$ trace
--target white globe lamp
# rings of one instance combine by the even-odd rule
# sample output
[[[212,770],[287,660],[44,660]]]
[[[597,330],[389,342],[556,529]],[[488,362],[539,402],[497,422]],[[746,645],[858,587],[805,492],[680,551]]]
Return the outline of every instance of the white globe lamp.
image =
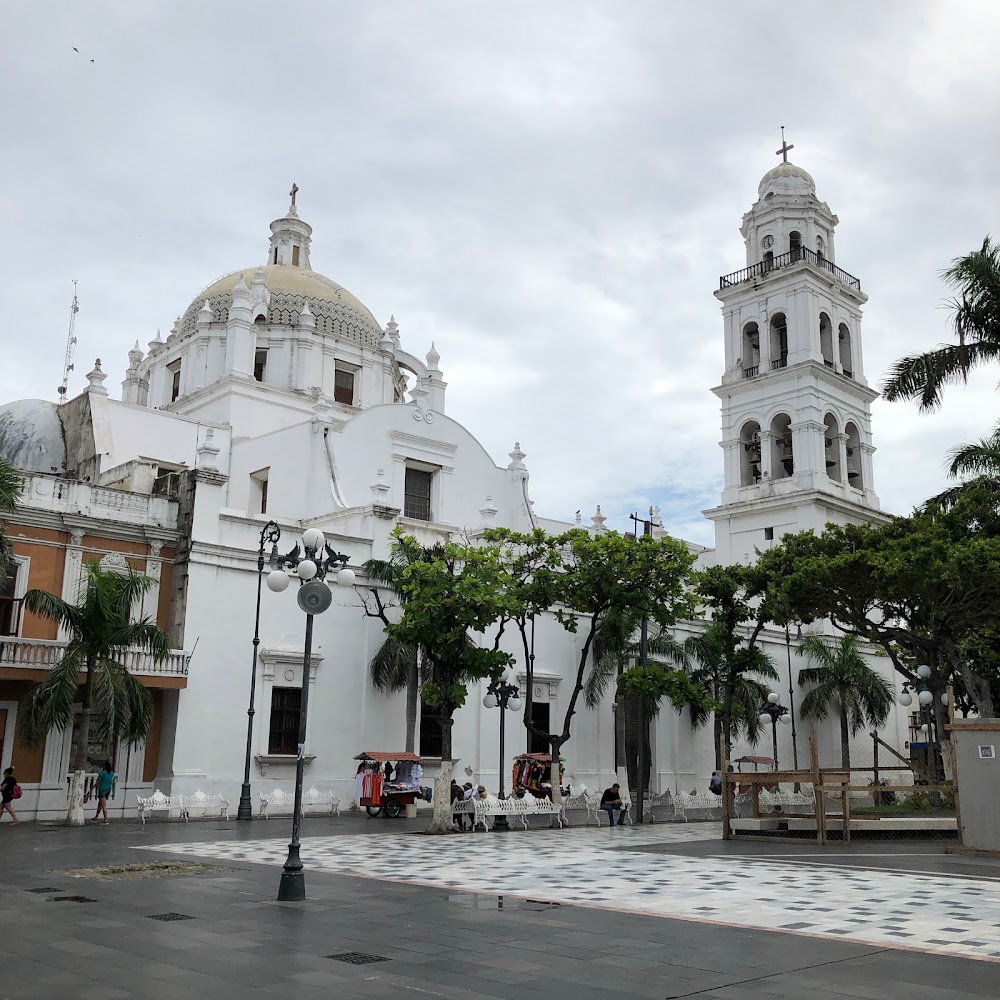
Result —
[[[770,692],[767,697],[767,700],[770,704],[775,705],[779,703],[780,697],[776,692]]]
[[[279,569],[275,569],[270,572],[266,579],[266,583],[269,590],[276,593],[280,593],[287,589],[289,582],[289,577],[285,572]]]
[[[354,571],[347,567],[343,567],[337,574],[336,581],[339,586],[349,587],[354,585],[356,578]]]
[[[785,725],[791,725],[792,721],[791,713],[786,713],[779,717],[780,722]]]
[[[932,692],[928,690],[919,691],[918,698],[919,704],[925,707],[931,705],[934,699]]]
[[[303,534],[303,542],[307,549],[311,550],[315,550],[321,547],[325,541],[325,537],[322,531],[314,527],[306,530]]]
[[[497,701],[496,697],[492,692],[488,692],[483,699],[483,704],[485,708],[490,709],[497,707]]]
[[[898,701],[900,705],[907,707],[911,705],[913,701],[912,696],[908,690],[903,690],[898,696]]]
[[[317,564],[312,559],[305,559],[298,563],[297,572],[299,579],[307,581],[311,580],[317,576]]]
[[[771,719],[770,715],[762,712],[759,716],[759,720],[762,725],[766,725],[770,723]]]
[[[511,711],[516,712],[520,711],[521,707],[521,701],[518,695],[514,694],[508,703],[508,707]]]
[[[922,679],[926,680],[932,675],[932,671],[929,665],[920,665],[917,668],[916,674]]]

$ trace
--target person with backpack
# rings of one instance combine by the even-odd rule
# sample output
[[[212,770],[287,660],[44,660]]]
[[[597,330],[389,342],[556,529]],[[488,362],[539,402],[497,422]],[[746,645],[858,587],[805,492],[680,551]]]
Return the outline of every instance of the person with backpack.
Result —
[[[109,820],[107,805],[107,801],[111,794],[114,786],[115,774],[111,761],[106,761],[97,778],[97,796],[98,800],[97,813],[92,821],[98,822],[103,812],[104,825],[109,825]]]
[[[0,821],[4,812],[9,813],[14,824],[20,822],[13,807],[12,801],[21,797],[21,789],[16,780],[13,767],[7,767],[3,773],[3,779],[0,783]]]

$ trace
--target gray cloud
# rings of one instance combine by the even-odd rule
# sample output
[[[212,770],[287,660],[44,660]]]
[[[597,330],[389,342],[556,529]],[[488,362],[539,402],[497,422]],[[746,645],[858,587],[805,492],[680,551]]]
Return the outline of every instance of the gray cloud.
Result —
[[[0,205],[6,236],[0,243],[0,320],[5,349],[0,399],[53,395],[60,376],[72,277],[79,278],[82,304],[76,390],[96,355],[119,381],[133,339],[145,344],[219,274],[263,260],[269,220],[284,209],[291,180],[299,182],[301,213],[315,228],[313,264],[360,296],[383,323],[395,312],[407,347],[421,355],[436,340],[449,386],[449,411],[479,436],[499,462],[518,438],[527,453],[537,511],[559,517],[601,503],[617,524],[630,509],[661,503],[671,528],[697,541],[712,541],[699,510],[716,502],[721,479],[718,404],[710,392],[722,370],[722,324],[712,290],[744,260],[738,226],[787,124],[794,153],[840,218],[838,260],[871,295],[864,328],[866,371],[874,385],[897,355],[948,339],[939,269],[998,228],[1000,10],[993,2],[860,2],[783,4],[556,3],[400,3],[214,3],[21,5],[6,12],[0,82],[7,119],[0,168]],[[997,408],[991,372],[968,390],[952,389],[940,414],[923,418],[909,404],[876,404],[876,484],[888,509],[903,511],[942,485],[942,455],[955,441],[984,434]]]

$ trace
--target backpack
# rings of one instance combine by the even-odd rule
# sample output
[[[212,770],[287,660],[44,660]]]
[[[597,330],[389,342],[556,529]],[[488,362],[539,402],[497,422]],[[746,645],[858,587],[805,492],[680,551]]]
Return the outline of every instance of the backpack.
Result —
[[[12,792],[12,798],[16,800],[21,798],[22,794],[22,790],[19,784],[15,783]]]

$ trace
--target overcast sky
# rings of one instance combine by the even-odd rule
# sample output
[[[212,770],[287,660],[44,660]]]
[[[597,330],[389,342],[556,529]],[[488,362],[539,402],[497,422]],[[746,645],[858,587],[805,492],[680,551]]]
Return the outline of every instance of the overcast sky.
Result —
[[[782,123],[823,198],[839,216],[836,259],[870,295],[863,331],[866,373],[875,386],[895,357],[950,338],[940,268],[1000,230],[1000,6],[995,0],[841,0],[837,2],[476,2],[469,0],[80,2],[4,4],[0,16],[0,223],[1,402],[27,397],[57,398],[74,277],[81,283],[75,394],[98,355],[116,396],[130,346],[168,329],[201,288],[227,271],[264,262],[270,220],[285,211],[292,180],[300,184],[299,213],[314,226],[312,265],[356,293],[383,325],[394,312],[406,348],[421,356],[435,340],[448,384],[448,411],[480,438],[500,465],[516,439],[526,452],[537,513],[562,519],[600,503],[617,527],[630,510],[661,504],[668,528],[691,540],[711,544],[712,532],[699,511],[718,502],[722,465],[718,400],[710,392],[724,369],[717,277],[745,265],[739,223],[775,157]],[[947,392],[943,409],[930,417],[903,403],[874,405],[876,487],[886,509],[902,513],[943,485],[942,459],[951,444],[985,434],[997,415],[996,370]]]

